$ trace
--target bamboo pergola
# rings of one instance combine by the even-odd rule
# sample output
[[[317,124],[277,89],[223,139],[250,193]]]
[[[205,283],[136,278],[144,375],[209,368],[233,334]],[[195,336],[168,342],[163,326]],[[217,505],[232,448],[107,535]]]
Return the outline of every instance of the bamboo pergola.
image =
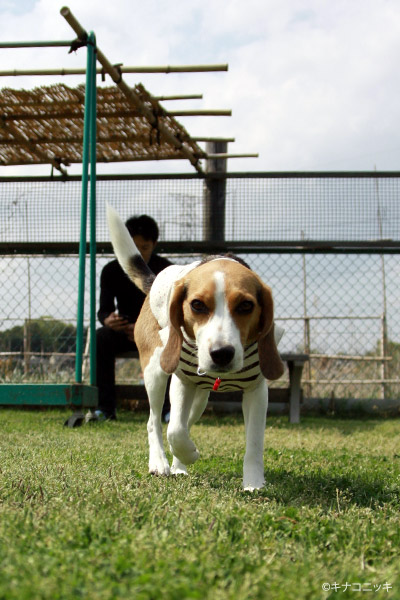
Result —
[[[26,91],[9,89],[0,90],[0,108],[2,115],[0,130],[0,165],[52,164],[56,168],[82,162],[85,85],[72,88],[62,83]],[[138,84],[131,90],[139,102],[135,108],[118,87],[97,87],[97,133],[96,148],[97,162],[117,162],[186,159],[190,156],[194,164],[207,155],[190,136],[184,127],[153,98],[142,85]],[[152,123],[148,117],[148,113],[153,116]]]

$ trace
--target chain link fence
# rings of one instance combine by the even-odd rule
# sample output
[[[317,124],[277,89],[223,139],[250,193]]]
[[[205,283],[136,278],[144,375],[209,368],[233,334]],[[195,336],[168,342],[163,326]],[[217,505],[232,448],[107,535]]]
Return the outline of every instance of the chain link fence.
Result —
[[[221,247],[238,253],[273,289],[277,322],[286,329],[280,348],[284,352],[307,352],[311,359],[304,369],[302,386],[306,397],[321,398],[393,399],[399,396],[400,327],[399,294],[399,208],[400,174],[371,173],[361,174],[230,174],[226,181],[224,242]],[[0,381],[13,382],[38,381],[61,382],[73,380],[77,296],[81,185],[77,177],[64,180],[44,178],[0,178]],[[105,219],[105,202],[110,202],[124,218],[145,213],[154,217],[160,226],[159,251],[175,262],[191,262],[201,253],[216,250],[213,240],[204,241],[205,221],[215,217],[205,199],[205,181],[197,175],[189,176],[138,176],[100,177],[97,186],[97,238],[98,242],[97,275],[112,256]],[[124,363],[119,368],[120,381],[140,377],[140,368]]]

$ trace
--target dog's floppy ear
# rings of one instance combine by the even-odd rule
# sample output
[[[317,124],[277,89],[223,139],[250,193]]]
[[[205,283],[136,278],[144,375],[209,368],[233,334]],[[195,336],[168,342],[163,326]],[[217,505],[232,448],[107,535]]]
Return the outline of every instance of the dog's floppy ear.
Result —
[[[169,335],[167,343],[164,348],[160,358],[160,363],[164,372],[170,374],[176,370],[179,362],[182,347],[183,337],[181,328],[184,324],[183,313],[183,303],[186,293],[186,289],[183,281],[176,282],[169,306]]]
[[[259,328],[258,348],[259,360],[261,371],[265,378],[271,380],[275,380],[280,378],[284,371],[284,365],[279,354],[275,338],[273,315],[273,301],[271,291],[267,286],[263,285],[259,291],[258,298],[261,308],[261,312]]]

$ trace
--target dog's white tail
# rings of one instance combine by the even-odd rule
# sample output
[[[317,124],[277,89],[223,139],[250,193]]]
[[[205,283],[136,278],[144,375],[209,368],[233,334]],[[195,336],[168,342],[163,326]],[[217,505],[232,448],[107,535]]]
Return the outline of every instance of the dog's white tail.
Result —
[[[140,290],[147,295],[155,278],[154,274],[143,259],[132,238],[128,230],[117,212],[107,203],[106,211],[107,213],[107,219],[111,240],[116,257],[123,270]]]

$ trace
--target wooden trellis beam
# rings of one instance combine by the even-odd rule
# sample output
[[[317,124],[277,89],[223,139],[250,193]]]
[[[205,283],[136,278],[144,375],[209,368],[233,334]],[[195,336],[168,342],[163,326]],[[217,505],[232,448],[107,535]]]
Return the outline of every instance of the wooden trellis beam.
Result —
[[[56,109],[53,113],[47,112],[43,114],[38,113],[32,114],[18,113],[6,114],[2,117],[3,121],[16,121],[35,120],[37,121],[51,119],[83,119],[83,106],[81,112],[73,111],[58,112]],[[168,115],[173,117],[180,116],[231,116],[231,110],[206,110],[174,111],[164,111],[160,112],[159,116]],[[128,117],[143,116],[140,110],[136,107],[138,111],[134,112],[131,110],[109,111],[100,110],[96,113],[98,118],[111,118],[120,117],[124,118]],[[154,117],[153,112],[149,111],[152,116]]]
[[[172,66],[168,65],[162,66],[124,66],[122,65],[117,67],[120,72],[126,74],[153,74],[162,73],[166,74],[173,73],[215,72],[228,71],[228,65],[224,64],[218,64],[214,65],[192,65]],[[86,75],[86,69],[82,68],[59,68],[57,69],[12,69],[0,71],[0,76],[8,77],[19,76],[55,76],[82,75]],[[97,68],[96,73],[101,76],[105,71],[101,68]],[[67,43],[62,43],[58,45],[71,46],[71,42]],[[0,46],[1,47],[29,47],[27,46]],[[55,42],[53,45],[57,45]]]

